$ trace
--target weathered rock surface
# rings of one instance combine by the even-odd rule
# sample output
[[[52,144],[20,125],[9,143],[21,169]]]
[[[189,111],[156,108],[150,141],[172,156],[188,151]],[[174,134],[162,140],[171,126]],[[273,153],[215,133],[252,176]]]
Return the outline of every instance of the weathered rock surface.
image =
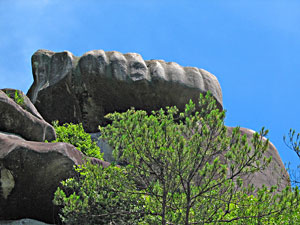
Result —
[[[270,188],[274,185],[278,186],[278,190],[281,190],[287,186],[290,185],[289,176],[282,161],[276,148],[270,141],[269,143],[269,147],[265,153],[262,158],[264,157],[264,156],[268,158],[272,155],[272,160],[269,166],[263,171],[254,173],[249,176],[245,177],[245,175],[243,178],[245,186],[246,185],[250,184],[254,184],[255,187],[261,188],[263,184]],[[255,131],[245,128],[240,128],[241,134],[242,136],[246,134],[247,136],[248,142],[252,147],[251,140]],[[231,135],[234,128],[232,127],[227,127],[228,135]]]
[[[161,60],[154,60],[144,61],[140,55],[135,53],[122,54],[118,52],[105,52],[102,50],[96,50],[88,52],[80,57],[75,57],[68,51],[56,53],[48,50],[38,50],[32,57],[32,65],[34,82],[27,94],[45,120],[49,122],[54,120],[58,120],[62,123],[69,122],[78,123],[82,123],[87,132],[97,132],[99,124],[103,125],[107,122],[102,117],[108,113],[116,111],[120,112],[125,111],[131,107],[148,111],[156,110],[166,106],[176,105],[181,111],[190,98],[197,102],[200,94],[210,91],[216,100],[219,108],[222,109],[222,92],[218,81],[216,77],[207,71],[193,67],[183,67],[175,63],[168,63]]]
[[[51,224],[47,224],[36,220],[30,219],[22,219],[20,220],[3,221],[0,221],[0,225],[49,225]]]
[[[35,141],[46,141],[44,140],[53,141],[56,137],[55,131],[53,127],[43,119],[29,99],[23,92],[13,89],[2,89],[0,92],[0,131],[3,131],[11,133],[17,134],[28,140]],[[19,98],[23,100],[17,104],[15,98],[15,91],[17,91]]]
[[[83,155],[72,145],[64,143],[48,143],[27,141],[14,135],[1,132],[0,135],[0,188],[0,220],[15,220],[23,218],[29,218],[34,219],[48,223],[53,223],[58,221],[57,213],[58,209],[52,205],[53,194],[61,181],[72,176],[74,172],[73,165],[83,164]]]

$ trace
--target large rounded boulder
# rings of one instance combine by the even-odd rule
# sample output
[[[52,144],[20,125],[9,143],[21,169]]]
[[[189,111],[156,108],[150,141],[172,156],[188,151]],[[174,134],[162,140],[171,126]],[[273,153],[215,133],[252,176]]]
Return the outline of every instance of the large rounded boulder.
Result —
[[[57,53],[46,50],[38,50],[32,57],[32,65],[34,82],[27,94],[45,120],[49,122],[57,119],[61,123],[69,122],[78,123],[82,123],[87,132],[98,132],[98,125],[105,125],[107,121],[103,117],[108,113],[117,111],[122,112],[134,107],[148,111],[157,110],[163,107],[176,105],[182,111],[186,103],[191,99],[197,103],[200,94],[210,91],[216,100],[218,106],[222,111],[222,92],[218,81],[216,77],[207,71],[193,67],[183,67],[174,62],[168,63],[161,60],[152,60],[144,61],[140,54],[132,53],[123,54],[115,51],[109,52],[105,52],[102,50],[96,50],[88,52],[80,57],[76,57],[71,53],[67,51]]]
[[[264,170],[257,172],[253,174],[247,175],[242,176],[245,186],[253,184],[256,187],[260,188],[264,185],[268,187],[277,186],[277,191],[283,190],[286,186],[290,186],[290,180],[288,172],[287,172],[279,154],[275,146],[270,142],[268,148],[262,157],[266,157],[267,158],[272,157],[271,163]],[[249,146],[254,146],[251,144],[251,140],[255,131],[247,128],[240,128],[240,132],[241,136],[246,135]],[[227,130],[229,137],[232,133],[234,127],[227,127]],[[263,139],[266,141],[266,138]]]

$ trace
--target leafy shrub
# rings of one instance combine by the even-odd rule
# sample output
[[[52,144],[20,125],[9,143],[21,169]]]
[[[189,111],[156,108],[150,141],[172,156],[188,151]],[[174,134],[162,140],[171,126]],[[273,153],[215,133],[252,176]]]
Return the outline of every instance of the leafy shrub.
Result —
[[[24,104],[24,100],[23,96],[19,95],[18,91],[16,90],[15,92],[14,99],[16,103],[22,106]]]
[[[8,97],[13,99],[18,105],[23,106],[24,104],[24,98],[23,96],[19,94],[18,90],[15,90],[14,94],[12,97],[9,92],[10,91],[7,91],[5,92]]]
[[[84,131],[82,124],[78,124],[66,123],[64,125],[60,126],[56,120],[53,124],[53,125],[55,129],[57,137],[57,139],[51,142],[63,142],[68,143],[73,145],[80,151],[87,156],[92,157],[94,157],[103,160],[103,155],[101,152],[99,147],[98,147],[96,142],[92,140],[90,135]]]

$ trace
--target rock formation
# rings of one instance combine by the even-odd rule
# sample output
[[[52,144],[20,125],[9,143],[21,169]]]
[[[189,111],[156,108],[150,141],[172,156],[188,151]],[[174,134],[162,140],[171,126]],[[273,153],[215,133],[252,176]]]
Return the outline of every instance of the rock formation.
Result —
[[[61,181],[74,175],[73,165],[83,164],[83,155],[74,146],[64,143],[44,143],[45,139],[49,141],[56,139],[55,129],[48,123],[54,120],[58,120],[62,123],[69,122],[82,123],[86,131],[90,132],[93,140],[98,140],[99,134],[98,125],[106,125],[103,115],[115,111],[122,112],[132,107],[149,111],[160,109],[165,106],[176,105],[181,111],[190,98],[197,103],[200,94],[210,91],[216,100],[218,108],[222,110],[222,94],[220,86],[215,76],[204,70],[191,67],[182,67],[175,63],[167,63],[161,60],[154,60],[144,61],[140,55],[134,53],[122,54],[118,52],[105,52],[101,50],[91,51],[78,58],[68,51],[57,53],[45,50],[39,50],[32,57],[32,65],[34,82],[26,96],[20,91],[13,89],[0,89],[0,224],[5,220],[16,220],[28,218],[50,223],[58,223],[57,209],[52,202],[54,192]],[[252,183],[259,188],[264,184],[270,186],[279,184],[279,190],[289,184],[289,177],[274,145],[271,142],[265,156],[272,156],[272,163],[266,170],[244,178],[244,184]],[[104,153],[104,158],[107,162],[93,158],[91,162],[105,167],[114,160],[112,156],[112,148],[104,142],[99,139],[98,144]],[[241,127],[241,133],[247,135],[249,144],[254,131]],[[41,223],[31,220],[19,220],[24,224],[32,222]],[[234,128],[228,127],[229,136]],[[16,224],[7,221],[6,224]]]
[[[45,143],[44,140],[53,141],[56,137],[54,128],[43,119],[29,99],[20,91],[12,89],[2,89],[0,92],[0,220],[13,220],[25,218],[29,218],[51,223],[58,222],[58,209],[52,202],[55,192],[61,181],[73,176],[74,172],[73,166],[78,165],[83,163],[83,154],[70,144],[64,143]],[[96,159],[92,158],[92,163],[107,167],[109,163]],[[10,224],[8,221],[4,223]],[[12,224],[17,222],[10,222]]]
[[[55,192],[61,181],[73,176],[74,174],[73,166],[83,164],[83,154],[70,144],[64,143],[48,143],[27,141],[16,135],[0,132],[0,169],[1,173],[0,180],[0,219],[12,219],[31,218],[50,223],[59,221],[57,216],[58,208],[53,205],[52,200]],[[107,167],[109,164],[98,159],[92,158],[92,163]]]
[[[46,140],[51,141],[55,139],[56,135],[53,127],[44,120],[33,105],[26,95],[19,91],[12,89],[2,89],[0,92],[0,131],[10,132],[19,135],[28,140],[35,141],[44,141]],[[20,100],[18,105],[14,100],[16,94]]]
[[[175,63],[167,63],[161,60],[154,60],[144,61],[140,55],[135,53],[122,54],[118,52],[105,52],[102,50],[91,51],[78,58],[68,51],[56,53],[46,50],[38,50],[32,57],[32,65],[34,82],[27,94],[38,110],[43,116],[46,121],[50,122],[54,120],[58,120],[62,123],[68,122],[79,123],[81,122],[87,132],[97,132],[99,124],[104,125],[105,123],[103,116],[114,111],[122,112],[132,107],[145,110],[149,112],[168,106],[176,105],[179,109],[184,109],[185,104],[191,99],[196,103],[199,97],[199,93],[205,93],[209,90],[215,98],[220,109],[222,109],[222,92],[218,81],[216,77],[207,71],[193,67],[183,67]]]
[[[161,60],[154,60],[144,61],[140,55],[135,53],[122,54],[118,52],[105,52],[101,50],[89,51],[79,58],[66,51],[57,53],[45,50],[38,50],[32,57],[32,62],[34,82],[27,94],[47,121],[58,120],[62,123],[67,122],[82,122],[86,131],[91,132],[92,138],[96,139],[101,133],[96,133],[98,124],[105,123],[103,116],[107,113],[116,111],[121,112],[133,107],[148,111],[155,110],[168,105],[176,105],[182,110],[190,98],[196,103],[201,93],[211,92],[216,100],[218,106],[222,111],[222,94],[220,86],[215,76],[204,70],[191,67],[182,67],[175,63],[167,63]],[[264,183],[270,186],[276,185],[278,180],[282,181],[282,187],[289,184],[287,173],[275,147],[271,144],[266,156],[273,155],[273,161],[268,170],[248,178],[246,183],[253,182],[257,187]],[[98,144],[104,154],[105,161],[113,162],[112,148],[99,139]],[[241,128],[242,133],[247,135],[249,143],[252,137],[252,130]],[[227,131],[232,132],[230,126]]]
[[[0,219],[12,219],[31,218],[51,223],[57,218],[57,208],[53,207],[52,200],[56,189],[61,181],[72,176],[74,172],[73,165],[82,163],[82,155],[74,146],[64,143],[48,143],[27,141],[21,138],[11,134],[0,133],[0,160],[1,178],[0,213]]]

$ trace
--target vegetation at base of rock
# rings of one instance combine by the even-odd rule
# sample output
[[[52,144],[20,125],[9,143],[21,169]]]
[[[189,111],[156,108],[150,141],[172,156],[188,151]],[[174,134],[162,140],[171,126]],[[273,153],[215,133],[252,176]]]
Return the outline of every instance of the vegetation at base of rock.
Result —
[[[101,128],[102,138],[107,141],[114,149],[114,157],[119,161],[126,162],[116,182],[116,175],[112,176],[109,170],[86,166],[84,170],[79,170],[78,178],[69,180],[62,183],[63,187],[56,192],[55,202],[62,207],[62,218],[66,221],[71,221],[74,216],[71,211],[77,209],[79,215],[85,215],[86,220],[81,223],[89,224],[90,218],[100,217],[107,214],[115,215],[116,211],[110,212],[102,211],[101,206],[105,209],[118,205],[131,206],[133,198],[136,203],[133,211],[127,209],[126,214],[132,218],[138,214],[139,224],[217,224],[221,223],[242,224],[264,224],[271,220],[273,225],[282,220],[285,225],[281,215],[292,215],[298,217],[293,210],[299,207],[299,192],[297,188],[293,189],[289,187],[276,194],[276,187],[268,188],[264,187],[258,188],[243,185],[242,177],[263,170],[269,165],[271,158],[262,157],[269,144],[268,140],[263,137],[268,133],[264,129],[254,134],[250,144],[245,135],[241,136],[237,127],[229,137],[227,133],[227,129],[224,124],[225,112],[220,112],[217,108],[213,97],[208,93],[205,97],[200,95],[199,104],[201,111],[195,111],[195,104],[191,101],[187,104],[184,112],[179,113],[177,107],[168,107],[164,110],[154,111],[149,115],[144,111],[129,110],[124,113],[109,114],[105,117],[112,120],[112,124]],[[103,217],[103,221],[97,224],[119,224]],[[96,185],[95,182],[108,182],[103,185]],[[111,193],[112,198],[107,199],[107,192]],[[133,224],[125,219],[123,224]],[[102,178],[94,181],[95,177]],[[251,195],[256,192],[255,198]],[[91,185],[85,185],[84,181]]]
[[[129,178],[124,168],[122,168],[112,165],[106,168],[101,167],[98,165],[92,165],[89,161],[87,164],[76,168],[78,176],[62,182],[62,189],[58,188],[55,194],[54,203],[63,207],[61,216],[62,222],[69,224],[83,224],[87,225],[102,224],[138,224],[143,216],[143,211],[144,200],[140,193],[134,193],[136,186],[134,182]]]
[[[53,125],[55,129],[57,137],[57,139],[51,142],[63,142],[68,143],[73,145],[80,151],[87,156],[92,157],[94,157],[103,160],[103,155],[101,152],[99,147],[98,147],[96,142],[92,140],[90,135],[84,131],[82,124],[78,124],[66,123],[61,126],[57,123],[59,122],[54,120]]]

